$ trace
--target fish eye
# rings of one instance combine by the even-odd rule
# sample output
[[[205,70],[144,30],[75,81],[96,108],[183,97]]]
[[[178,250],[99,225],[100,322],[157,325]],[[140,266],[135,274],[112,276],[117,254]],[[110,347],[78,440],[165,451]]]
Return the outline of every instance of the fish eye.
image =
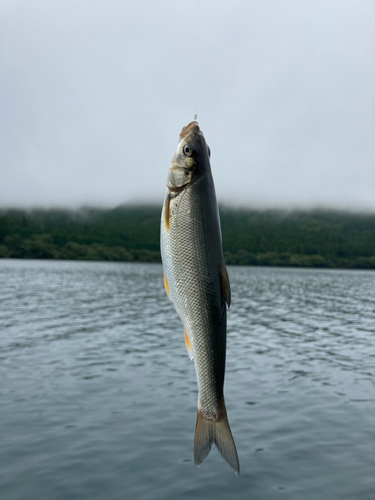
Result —
[[[187,156],[191,156],[193,154],[194,148],[192,144],[186,144],[183,148],[183,153]]]

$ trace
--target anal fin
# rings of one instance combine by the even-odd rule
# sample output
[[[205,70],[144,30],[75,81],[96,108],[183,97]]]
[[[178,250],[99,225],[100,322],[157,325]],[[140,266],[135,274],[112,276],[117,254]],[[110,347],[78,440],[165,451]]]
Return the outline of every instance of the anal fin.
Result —
[[[190,359],[193,360],[193,354],[192,349],[189,338],[187,334],[185,329],[184,328],[185,343],[187,348],[188,354]]]

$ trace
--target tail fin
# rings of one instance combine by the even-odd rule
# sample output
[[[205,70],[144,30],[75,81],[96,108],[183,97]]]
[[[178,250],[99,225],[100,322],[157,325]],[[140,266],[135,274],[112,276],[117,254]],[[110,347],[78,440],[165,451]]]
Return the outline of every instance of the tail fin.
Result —
[[[224,400],[222,402],[222,413],[216,421],[205,418],[198,406],[194,446],[194,457],[196,468],[200,465],[209,453],[213,443],[217,447],[221,455],[234,471],[239,476],[239,461],[235,445],[228,421]]]

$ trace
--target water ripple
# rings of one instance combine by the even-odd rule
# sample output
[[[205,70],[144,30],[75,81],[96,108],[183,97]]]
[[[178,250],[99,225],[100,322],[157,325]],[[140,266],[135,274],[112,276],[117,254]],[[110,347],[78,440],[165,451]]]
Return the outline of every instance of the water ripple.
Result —
[[[182,325],[163,289],[161,265],[0,260],[0,423],[4,438],[0,455],[0,489],[7,500],[38,498],[100,500],[104,494],[109,500],[130,497],[141,499],[207,498],[272,499],[282,495],[289,500],[304,498],[322,500],[373,500],[374,482],[375,338],[375,272],[229,267],[233,301],[228,316],[228,338],[226,392],[228,412],[240,457],[242,474],[238,482],[215,449],[197,472],[192,463],[192,447],[195,423],[197,388],[193,366],[186,354]]]

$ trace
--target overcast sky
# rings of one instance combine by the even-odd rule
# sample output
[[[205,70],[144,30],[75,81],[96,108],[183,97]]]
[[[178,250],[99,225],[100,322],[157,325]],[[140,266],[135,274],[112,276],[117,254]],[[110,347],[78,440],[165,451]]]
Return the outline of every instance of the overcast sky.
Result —
[[[197,111],[200,126],[211,149],[211,161],[219,201],[261,207],[313,207],[318,206],[375,210],[375,2],[370,0],[193,0],[186,2],[175,0],[0,0],[0,206],[79,206],[84,204],[111,206],[129,202],[163,202],[168,168],[182,127],[191,121]]]

